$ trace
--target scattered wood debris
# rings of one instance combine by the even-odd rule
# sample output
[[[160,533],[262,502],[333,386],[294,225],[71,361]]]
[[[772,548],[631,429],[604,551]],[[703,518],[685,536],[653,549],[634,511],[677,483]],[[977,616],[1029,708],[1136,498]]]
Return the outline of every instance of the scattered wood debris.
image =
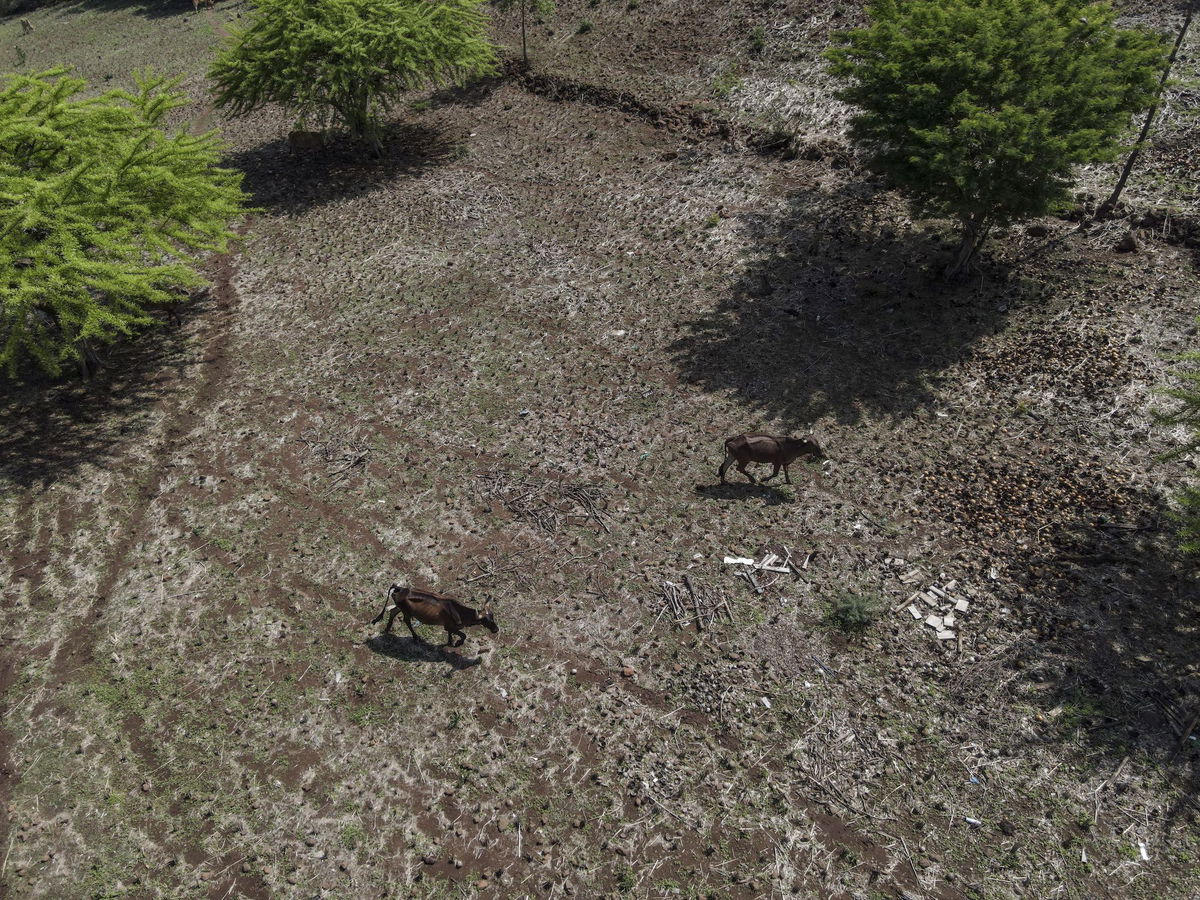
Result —
[[[720,620],[725,619],[732,623],[736,621],[731,607],[724,593],[694,581],[690,575],[684,575],[684,586],[671,581],[662,581],[662,608],[655,623],[669,613],[671,622],[680,628],[694,623],[698,631],[711,630]]]
[[[744,579],[755,593],[761,595],[772,582],[765,586],[758,581],[757,573],[770,573],[776,575],[792,574],[799,581],[802,571],[807,570],[814,553],[809,551],[801,565],[797,566],[792,560],[791,550],[783,546],[783,556],[773,552],[768,552],[759,560],[750,557],[732,556],[725,556],[722,563],[726,566],[741,566],[740,570],[735,570],[734,574]]]
[[[565,524],[581,524],[594,523],[606,533],[610,531],[606,509],[607,499],[599,486],[586,483],[572,483],[564,480],[538,481],[526,475],[517,476],[507,472],[496,471],[476,476],[485,482],[484,496],[501,504],[516,517],[530,522],[545,533],[555,533]]]
[[[959,617],[970,610],[970,601],[954,592],[961,590],[956,579],[940,584],[932,584],[916,591],[894,608],[894,612],[905,610],[916,620],[931,628],[939,641],[955,641],[961,650],[961,640]]]

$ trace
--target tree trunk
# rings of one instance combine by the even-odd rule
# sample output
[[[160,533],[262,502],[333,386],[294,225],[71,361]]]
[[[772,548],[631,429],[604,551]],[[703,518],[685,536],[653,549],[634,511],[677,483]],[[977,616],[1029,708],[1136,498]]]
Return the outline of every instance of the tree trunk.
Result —
[[[78,366],[80,375],[83,380],[90,381],[94,378],[100,367],[100,359],[88,340],[81,339],[77,342]]]
[[[961,217],[962,236],[959,248],[953,261],[944,269],[944,276],[948,279],[958,278],[965,274],[974,259],[976,252],[986,237],[989,229],[982,215],[968,216]]]
[[[382,156],[382,142],[380,138],[380,133],[379,123],[372,120],[370,113],[370,96],[363,90],[357,93],[352,100],[351,121],[350,126],[353,137],[364,142],[373,156],[377,157]]]
[[[522,0],[521,5],[521,29],[522,53],[524,66],[528,68],[529,63],[527,49],[526,24],[526,9],[528,0]]]
[[[1119,199],[1149,133],[1159,108],[1162,94],[1176,58],[1178,51],[1184,40],[1189,29],[1197,4],[1200,0],[1194,0],[1189,6],[1182,26],[1163,72],[1153,101],[1148,111],[1137,141],[1126,161],[1117,184],[1109,198],[1097,209],[1094,218],[1099,219],[1109,216],[1118,203]]]

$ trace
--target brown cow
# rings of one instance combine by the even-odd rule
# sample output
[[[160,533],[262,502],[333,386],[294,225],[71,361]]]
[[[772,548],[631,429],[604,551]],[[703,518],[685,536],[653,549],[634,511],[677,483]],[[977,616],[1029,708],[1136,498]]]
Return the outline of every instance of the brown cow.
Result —
[[[748,478],[751,483],[758,483],[757,479],[747,471],[746,466],[751,462],[772,464],[775,470],[762,481],[776,477],[782,467],[785,477],[785,482],[791,484],[787,466],[798,458],[806,456],[816,459],[824,459],[825,455],[817,442],[810,438],[800,438],[753,433],[746,433],[725,440],[726,456],[718,471],[720,479],[724,483],[727,469],[736,459],[738,470]]]
[[[417,642],[426,643],[415,631],[412,624],[413,617],[424,624],[441,625],[447,632],[447,646],[460,647],[465,641],[466,635],[461,629],[481,624],[495,635],[499,630],[489,605],[482,614],[454,599],[429,592],[393,584],[389,590],[382,611],[370,624],[377,624],[391,609],[391,613],[383,632],[390,633],[396,616],[402,614],[406,625]],[[458,636],[457,644],[453,639]]]

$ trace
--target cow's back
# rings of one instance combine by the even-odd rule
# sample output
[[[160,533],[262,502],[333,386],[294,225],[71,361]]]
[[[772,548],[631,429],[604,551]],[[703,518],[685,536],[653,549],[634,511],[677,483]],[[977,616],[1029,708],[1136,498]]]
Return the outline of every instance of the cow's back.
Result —
[[[446,617],[448,603],[446,599],[434,594],[409,588],[405,590],[400,600],[407,608],[412,616],[427,624],[443,624]]]
[[[732,439],[727,445],[732,453],[740,457],[744,457],[755,462],[772,462],[780,456],[780,447],[778,439],[771,435],[759,433],[743,434]]]

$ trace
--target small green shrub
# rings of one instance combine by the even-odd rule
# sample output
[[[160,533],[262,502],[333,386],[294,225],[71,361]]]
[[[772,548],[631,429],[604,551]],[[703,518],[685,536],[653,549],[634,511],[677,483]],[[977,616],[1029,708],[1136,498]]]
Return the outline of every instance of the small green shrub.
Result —
[[[577,29],[577,34],[586,34],[592,31],[594,27],[592,21],[585,20],[581,21]]]
[[[882,611],[883,603],[878,595],[870,592],[848,591],[835,593],[829,601],[825,616],[826,623],[846,633],[860,633],[872,625]]]
[[[765,48],[765,29],[761,26],[757,26],[750,30],[748,41],[749,53],[756,56],[762,53]]]
[[[249,14],[246,27],[235,28],[210,69],[216,106],[237,117],[274,102],[324,127],[337,123],[379,152],[386,118],[408,93],[426,87],[458,85],[496,71],[496,53],[487,36],[487,20],[479,0],[446,0],[436,3],[413,0],[258,0]]]

